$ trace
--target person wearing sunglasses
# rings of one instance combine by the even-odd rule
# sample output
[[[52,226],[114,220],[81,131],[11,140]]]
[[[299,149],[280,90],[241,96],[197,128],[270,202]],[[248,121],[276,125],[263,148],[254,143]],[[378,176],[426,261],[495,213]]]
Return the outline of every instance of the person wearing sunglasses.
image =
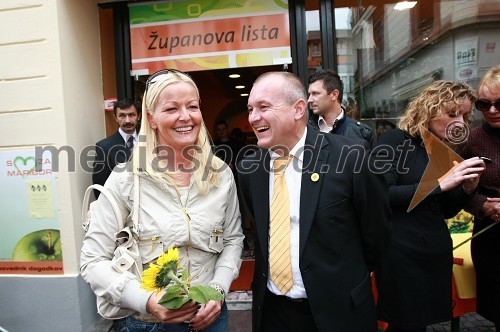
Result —
[[[470,133],[467,145],[463,157],[476,156],[487,157],[492,162],[486,165],[486,169],[480,179],[478,192],[474,196],[466,207],[467,211],[474,215],[474,226],[473,233],[476,234],[493,223],[500,223],[500,65],[497,65],[487,71],[479,84],[478,93],[479,98],[475,103],[476,109],[482,112],[485,122],[482,126],[473,129]],[[476,274],[477,312],[481,315],[495,324],[496,331],[500,331],[500,226],[497,225],[472,240],[471,247],[471,252]]]
[[[204,123],[200,106],[200,95],[195,82],[186,74],[173,70],[162,70],[152,75],[147,81],[142,106],[142,125],[139,134],[139,143],[130,161],[121,168],[115,168],[104,187],[113,195],[123,215],[131,215],[134,204],[134,174],[139,175],[139,210],[137,238],[144,270],[169,248],[178,248],[181,268],[189,272],[191,286],[199,284],[211,286],[223,294],[227,293],[232,281],[238,276],[243,245],[243,238],[237,192],[231,169],[212,153],[209,135]],[[84,279],[91,285],[93,290],[108,299],[109,303],[127,311],[125,331],[202,331],[223,332],[228,330],[228,318],[227,307],[224,301],[210,301],[204,305],[190,301],[175,310],[166,309],[158,303],[166,290],[148,292],[142,288],[140,279],[128,271],[120,273],[113,269],[111,261],[115,247],[116,222],[105,197],[101,196],[91,206],[91,211],[96,220],[92,222],[83,242],[81,258],[81,272]]]
[[[392,212],[392,236],[390,246],[379,268],[374,271],[378,294],[377,310],[379,320],[388,323],[390,332],[425,332],[427,325],[452,320],[452,271],[453,263],[452,240],[445,219],[453,217],[462,209],[477,187],[480,175],[484,168],[484,162],[477,156],[465,160],[435,181],[436,187],[412,209],[407,211],[424,178],[424,173],[429,163],[429,154],[424,145],[422,130],[427,130],[449,146],[462,142],[453,134],[466,128],[467,121],[473,110],[473,104],[476,99],[476,93],[469,85],[460,82],[444,80],[434,82],[410,102],[396,129],[392,129],[381,136],[375,149],[388,149],[388,155],[381,158],[391,160],[391,164],[384,172],[389,191],[389,196]],[[437,155],[434,160],[439,163]]]

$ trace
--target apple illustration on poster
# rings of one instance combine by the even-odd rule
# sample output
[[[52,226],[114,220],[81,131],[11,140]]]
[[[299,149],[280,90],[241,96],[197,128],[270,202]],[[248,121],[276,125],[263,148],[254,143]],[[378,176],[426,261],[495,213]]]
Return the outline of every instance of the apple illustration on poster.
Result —
[[[62,251],[61,247],[60,234],[59,230],[51,229],[44,229],[30,233],[21,238],[17,243],[13,251],[12,261],[38,262],[51,261],[62,261]]]

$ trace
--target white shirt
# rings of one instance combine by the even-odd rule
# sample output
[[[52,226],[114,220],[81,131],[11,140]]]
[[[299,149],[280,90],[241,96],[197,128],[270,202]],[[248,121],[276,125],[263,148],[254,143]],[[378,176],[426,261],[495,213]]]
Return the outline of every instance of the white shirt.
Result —
[[[344,115],[344,111],[342,109],[342,111],[332,124],[332,126],[329,126],[326,121],[322,115],[319,115],[318,120],[318,127],[321,132],[328,133],[332,131],[333,129],[333,123],[337,120],[341,121],[339,120],[343,119]]]
[[[300,205],[301,182],[302,174],[304,145],[307,132],[307,127],[301,138],[290,152],[293,156],[285,171],[285,177],[289,193],[290,203],[290,215],[291,219],[290,228],[290,248],[291,262],[294,284],[290,291],[284,295],[293,298],[307,298],[307,296],[299,268],[299,255]],[[270,278],[270,272],[267,284],[268,289],[272,292],[278,295],[283,295]],[[269,171],[269,179],[270,183],[269,190],[269,202],[272,198],[274,182],[274,173]],[[279,155],[271,151],[271,159],[270,170],[272,168],[274,161]]]
[[[124,140],[125,144],[127,142],[129,137],[132,136],[134,137],[134,147],[136,146],[137,142],[137,136],[138,136],[136,131],[134,131],[134,134],[128,134],[124,132],[120,127],[118,130],[120,134]]]

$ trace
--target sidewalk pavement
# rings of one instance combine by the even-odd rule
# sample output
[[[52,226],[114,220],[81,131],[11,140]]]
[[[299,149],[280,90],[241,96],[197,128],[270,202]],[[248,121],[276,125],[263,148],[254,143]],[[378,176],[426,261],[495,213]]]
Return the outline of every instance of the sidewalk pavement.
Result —
[[[229,332],[252,332],[251,315],[251,292],[238,291],[236,292],[230,292],[226,298],[229,310]],[[460,318],[460,332],[495,332],[494,324],[493,324],[476,313],[468,313]],[[88,331],[92,332],[113,332],[111,326],[111,321],[103,319],[99,323]],[[450,322],[446,322],[432,325],[427,328],[427,332],[452,332]]]
[[[476,313],[468,313],[460,317],[460,332],[495,332],[494,324],[484,318]],[[445,332],[451,331],[451,324],[448,322],[446,323],[435,324],[427,328],[427,332]]]
[[[230,292],[228,295],[227,300],[229,311],[229,332],[251,332],[251,292],[238,292]],[[494,324],[485,319],[476,313],[468,313],[460,318],[460,332],[495,332]],[[427,332],[451,332],[451,322],[446,322],[432,325],[427,328]]]
[[[460,332],[495,332],[494,325],[480,316],[476,313],[469,313],[461,317],[460,322]],[[229,332],[251,332],[251,311],[247,310],[243,311],[230,310],[229,313]],[[445,323],[435,324],[427,328],[427,332],[451,332],[451,325],[450,321]]]

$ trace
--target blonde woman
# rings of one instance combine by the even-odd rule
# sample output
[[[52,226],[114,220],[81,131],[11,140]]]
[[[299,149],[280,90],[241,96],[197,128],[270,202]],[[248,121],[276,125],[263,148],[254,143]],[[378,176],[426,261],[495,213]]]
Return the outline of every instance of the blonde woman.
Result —
[[[478,191],[466,206],[466,210],[474,215],[474,235],[494,223],[500,222],[500,65],[496,65],[486,72],[481,81],[478,90],[478,99],[475,104],[477,110],[482,112],[485,121],[483,125],[471,131],[468,143],[464,155],[466,157],[479,155],[491,159],[491,163],[486,165],[486,169],[480,180]],[[500,332],[500,226],[497,225],[471,241],[471,251],[476,273],[477,305],[477,312],[495,324],[496,330]]]
[[[389,331],[425,331],[427,325],[452,319],[452,304],[451,287],[453,258],[452,253],[452,241],[444,219],[453,216],[461,209],[477,187],[480,172],[484,169],[484,163],[477,157],[466,160],[453,169],[448,176],[439,182],[439,186],[411,211],[407,211],[428,163],[429,159],[420,134],[421,129],[426,129],[443,141],[451,145],[448,129],[452,126],[464,125],[472,111],[472,106],[476,98],[475,92],[466,84],[450,81],[435,81],[410,103],[399,123],[398,129],[390,130],[381,137],[377,145],[384,145],[391,154],[392,165],[384,174],[389,188],[389,197],[392,210],[392,237],[388,251],[380,266],[375,272],[379,295],[377,307],[379,319],[389,323]]]
[[[162,70],[152,75],[147,81],[142,108],[143,112],[139,143],[133,154],[133,161],[114,170],[105,185],[115,198],[124,216],[130,215],[133,205],[133,173],[138,173],[140,178],[139,228],[138,238],[142,264],[153,262],[169,247],[179,248],[180,263],[191,275],[193,285],[199,284],[210,285],[224,294],[228,291],[231,283],[238,275],[243,242],[237,193],[232,172],[221,160],[213,156],[207,131],[202,118],[199,93],[196,85],[188,75],[174,70]],[[157,302],[165,292],[147,292],[141,288],[140,280],[129,272],[119,273],[112,268],[111,261],[115,247],[116,221],[104,196],[99,198],[90,208],[94,219],[84,239],[81,260],[82,277],[89,283],[96,294],[109,298],[109,302],[127,314],[126,323],[127,331],[187,331],[191,330],[224,331],[228,329],[227,308],[223,302],[213,301],[200,305],[190,302],[176,310],[167,310]]]

